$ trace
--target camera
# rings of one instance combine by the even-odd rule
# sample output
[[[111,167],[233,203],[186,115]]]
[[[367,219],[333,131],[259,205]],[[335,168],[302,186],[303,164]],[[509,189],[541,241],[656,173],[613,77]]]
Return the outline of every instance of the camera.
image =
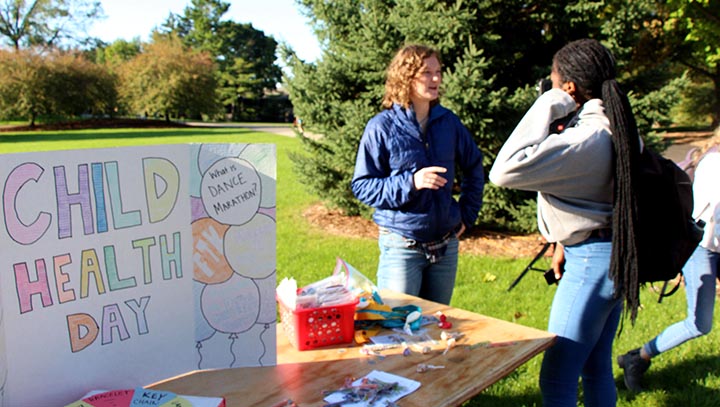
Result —
[[[552,82],[550,79],[544,78],[545,79],[540,79],[537,84],[536,88],[538,91],[538,97],[544,93],[552,88]]]
[[[556,120],[551,123],[549,129],[549,134],[558,134],[563,132],[566,128],[574,126],[577,122],[577,112],[571,112],[570,114],[562,118]],[[536,87],[538,91],[538,97],[552,88],[552,82],[549,78],[539,79]]]
[[[555,276],[554,269],[550,268],[546,271],[545,271],[543,275],[548,285],[557,284],[558,280]]]

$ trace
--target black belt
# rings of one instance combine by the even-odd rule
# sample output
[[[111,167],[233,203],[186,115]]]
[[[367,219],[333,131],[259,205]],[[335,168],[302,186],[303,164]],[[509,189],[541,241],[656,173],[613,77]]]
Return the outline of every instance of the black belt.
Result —
[[[601,228],[603,229],[598,229],[592,230],[589,237],[596,238],[604,239],[608,239],[612,237],[612,229],[610,228]]]

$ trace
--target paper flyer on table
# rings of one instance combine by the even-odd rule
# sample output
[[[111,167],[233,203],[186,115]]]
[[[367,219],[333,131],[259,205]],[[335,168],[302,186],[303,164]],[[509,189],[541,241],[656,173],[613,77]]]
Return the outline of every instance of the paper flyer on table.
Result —
[[[404,377],[381,371],[374,370],[363,377],[353,382],[353,386],[359,385],[364,378],[380,381],[386,383],[398,383],[398,389],[391,394],[382,397],[373,401],[368,400],[354,403],[343,404],[343,407],[365,407],[373,405],[378,406],[382,406],[386,402],[395,402],[417,390],[422,383]],[[337,391],[325,397],[325,401],[329,403],[337,403],[343,401],[345,394],[339,391]]]

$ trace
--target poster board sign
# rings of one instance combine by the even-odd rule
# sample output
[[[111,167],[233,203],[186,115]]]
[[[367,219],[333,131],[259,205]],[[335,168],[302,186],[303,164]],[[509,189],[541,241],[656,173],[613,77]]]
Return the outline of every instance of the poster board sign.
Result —
[[[0,156],[0,190],[2,202],[2,227],[0,231],[0,378],[2,405],[63,405],[94,389],[133,388],[188,371],[204,368],[275,365],[275,338],[267,339],[262,333],[274,329],[275,235],[275,150],[273,145],[233,144],[151,146],[13,154]],[[266,352],[254,358],[239,358],[238,346]],[[250,267],[246,252],[261,253]]]

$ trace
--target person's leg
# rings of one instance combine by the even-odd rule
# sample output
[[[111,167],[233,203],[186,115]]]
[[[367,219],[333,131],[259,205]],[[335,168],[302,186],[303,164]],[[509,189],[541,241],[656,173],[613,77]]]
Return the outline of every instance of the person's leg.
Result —
[[[387,289],[419,297],[423,276],[423,270],[428,262],[422,252],[412,248],[416,242],[398,234],[381,230],[378,241],[380,253],[377,275],[377,285],[379,289]]]
[[[643,346],[644,354],[651,358],[696,337],[709,333],[712,327],[713,313],[716,294],[716,282],[718,259],[720,259],[720,254],[712,252],[702,247],[698,247],[686,264],[683,270],[687,304],[687,318],[668,327],[656,337]]]
[[[590,354],[582,372],[582,380],[584,392],[584,404],[586,407],[615,405],[617,397],[617,393],[612,372],[612,348],[613,342],[622,313],[622,303],[618,303],[608,317],[604,328],[599,338],[595,347]]]
[[[687,316],[684,320],[669,326],[653,339],[646,343],[639,349],[634,349],[625,354],[618,356],[618,363],[624,371],[624,381],[628,389],[635,392],[642,391],[642,377],[649,367],[652,358],[677,346],[687,341],[710,332],[712,324],[714,305],[716,294],[716,280],[718,263],[720,255],[699,246],[688,261],[683,269],[687,306]]]
[[[429,265],[425,268],[422,279],[422,284],[419,296],[424,299],[448,305],[451,300],[456,278],[458,262],[458,247],[459,243],[457,237],[451,237],[445,252],[439,262]]]
[[[603,357],[607,360],[606,366],[610,371],[600,372],[603,366],[599,365],[591,366],[591,386],[584,391],[590,393],[588,400],[602,399],[609,406],[613,405],[616,393],[611,369],[609,347],[605,342],[596,349],[601,338],[605,341],[609,340],[611,346],[618,319],[618,310],[621,305],[621,300],[613,298],[613,285],[608,275],[611,247],[610,241],[591,240],[578,245],[566,247],[565,252],[566,261],[564,274],[558,286],[553,302],[548,326],[548,330],[558,336],[554,345],[545,351],[540,376],[540,385],[543,397],[543,404],[549,406],[576,406],[577,400],[578,381],[589,357],[593,353],[593,363]],[[596,395],[601,390],[603,394]]]

